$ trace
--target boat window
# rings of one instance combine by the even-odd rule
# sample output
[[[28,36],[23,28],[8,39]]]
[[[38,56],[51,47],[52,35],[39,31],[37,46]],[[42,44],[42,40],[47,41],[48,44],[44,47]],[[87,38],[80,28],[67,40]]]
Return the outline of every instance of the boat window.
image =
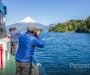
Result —
[[[2,26],[3,18],[2,12],[0,12],[0,26]]]
[[[3,13],[1,11],[0,14],[0,35],[4,34],[5,29],[5,25]]]

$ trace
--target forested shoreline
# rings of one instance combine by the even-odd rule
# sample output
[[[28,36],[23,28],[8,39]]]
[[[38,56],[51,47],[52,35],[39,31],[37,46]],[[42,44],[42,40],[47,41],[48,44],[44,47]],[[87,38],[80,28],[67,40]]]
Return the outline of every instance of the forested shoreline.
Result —
[[[83,20],[70,20],[67,22],[63,23],[59,23],[49,29],[49,32],[79,32],[90,33],[90,15],[87,19]]]

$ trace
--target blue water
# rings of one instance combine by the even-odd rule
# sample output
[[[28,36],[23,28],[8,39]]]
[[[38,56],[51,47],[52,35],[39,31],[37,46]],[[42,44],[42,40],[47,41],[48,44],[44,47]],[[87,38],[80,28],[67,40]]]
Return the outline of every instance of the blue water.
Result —
[[[37,48],[35,51],[35,56],[40,63],[41,63],[45,70],[48,74],[49,75],[90,75],[90,65],[89,66],[89,68],[85,67],[87,68],[80,68],[70,67],[70,63],[76,64],[90,64],[90,39],[90,34],[88,33],[58,33],[50,32],[52,33],[46,32],[48,33],[43,33],[40,37],[44,40],[45,44],[44,48]]]
[[[90,33],[59,33],[51,32],[48,32],[41,34],[40,38],[45,42],[45,44],[44,48],[36,48],[35,51],[35,56],[37,59],[37,61],[41,63],[48,75],[90,75],[90,39]],[[15,61],[14,57],[11,57],[9,61],[7,62],[6,66],[7,67],[1,70],[0,71],[0,75],[15,75]],[[71,64],[87,64],[85,65],[89,64],[86,68],[84,67],[81,68],[80,66],[78,67],[71,66]]]

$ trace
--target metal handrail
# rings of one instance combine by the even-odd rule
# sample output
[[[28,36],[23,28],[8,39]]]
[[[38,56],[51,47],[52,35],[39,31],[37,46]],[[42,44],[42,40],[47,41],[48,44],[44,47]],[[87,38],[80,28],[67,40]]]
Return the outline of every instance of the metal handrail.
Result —
[[[33,66],[32,66],[37,75],[47,75],[45,71],[40,63],[37,63],[37,59],[36,61],[35,57],[33,57],[33,61],[32,62]]]

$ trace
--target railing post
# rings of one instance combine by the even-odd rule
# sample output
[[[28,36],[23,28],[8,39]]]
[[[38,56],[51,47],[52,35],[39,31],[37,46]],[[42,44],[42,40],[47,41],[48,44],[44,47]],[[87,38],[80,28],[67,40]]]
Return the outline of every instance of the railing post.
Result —
[[[4,68],[3,67],[3,47],[1,43],[0,45],[0,69]]]

